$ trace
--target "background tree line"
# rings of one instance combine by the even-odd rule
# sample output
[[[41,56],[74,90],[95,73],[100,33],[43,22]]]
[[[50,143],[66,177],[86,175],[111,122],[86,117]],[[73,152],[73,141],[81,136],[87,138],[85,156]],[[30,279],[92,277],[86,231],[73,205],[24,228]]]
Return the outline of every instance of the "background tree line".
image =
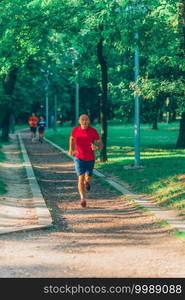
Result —
[[[141,102],[141,122],[146,123],[151,123],[152,128],[156,130],[158,121],[165,121],[180,120],[179,132],[176,147],[185,148],[185,95],[184,91],[185,71],[185,0],[103,0],[16,0],[12,2],[7,0],[0,0],[0,7],[1,22],[0,31],[0,126],[2,130],[2,140],[7,142],[12,122],[26,123],[29,114],[33,111],[39,114],[45,114],[45,98],[47,93],[49,101],[49,116],[62,117],[62,121],[69,121],[73,126],[75,121],[75,83],[78,79],[80,90],[80,113],[88,113],[92,121],[100,124],[102,139],[105,146],[101,154],[101,160],[106,162],[107,120],[117,119],[125,123],[133,121],[134,101],[134,93],[139,93]],[[140,68],[138,85],[134,84],[134,52],[136,44],[139,48]],[[74,53],[69,49],[75,49],[77,56],[74,60]],[[137,32],[140,39],[135,39]]]

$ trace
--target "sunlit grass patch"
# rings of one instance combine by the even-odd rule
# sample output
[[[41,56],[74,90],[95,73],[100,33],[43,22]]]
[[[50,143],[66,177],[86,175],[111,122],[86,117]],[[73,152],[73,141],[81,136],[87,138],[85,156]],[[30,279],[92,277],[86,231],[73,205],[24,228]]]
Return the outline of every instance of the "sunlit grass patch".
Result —
[[[0,162],[4,161],[5,159],[5,154],[4,153],[0,151]]]
[[[169,226],[168,222],[164,220],[160,220],[162,221],[159,221],[155,223],[157,227]]]
[[[6,193],[7,192],[7,188],[4,182],[0,180],[0,195],[2,195]]]
[[[171,178],[168,179],[170,180],[165,180],[165,182],[164,183],[160,183],[161,185],[160,189],[158,183],[158,188],[155,188],[155,192],[156,202],[161,205],[161,206],[174,208],[181,211],[182,216],[184,211],[185,214],[185,184],[179,184],[178,181],[178,175],[177,177]]]
[[[174,233],[176,237],[181,239],[184,240],[185,240],[185,232],[180,231],[178,230],[174,230]]]

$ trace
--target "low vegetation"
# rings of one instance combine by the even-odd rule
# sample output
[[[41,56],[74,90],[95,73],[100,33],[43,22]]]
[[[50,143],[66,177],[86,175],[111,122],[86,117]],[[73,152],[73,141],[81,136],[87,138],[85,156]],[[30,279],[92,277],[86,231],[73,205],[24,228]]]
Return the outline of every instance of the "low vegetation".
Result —
[[[2,176],[0,176],[0,195],[3,195],[6,191],[6,185],[4,184]],[[0,163],[4,161],[5,159],[5,154],[1,151],[2,145],[0,142]]]

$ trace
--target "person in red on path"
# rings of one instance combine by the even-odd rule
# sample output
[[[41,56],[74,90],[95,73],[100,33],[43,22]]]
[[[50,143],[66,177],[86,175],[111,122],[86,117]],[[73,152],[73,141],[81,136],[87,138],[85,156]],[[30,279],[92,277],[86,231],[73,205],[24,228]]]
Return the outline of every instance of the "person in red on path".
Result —
[[[36,137],[37,125],[37,124],[39,120],[39,119],[36,115],[35,113],[31,113],[33,114],[29,117],[28,122],[30,127],[32,142],[33,142]]]
[[[94,150],[100,150],[103,148],[103,144],[96,129],[90,126],[89,125],[90,121],[88,115],[82,114],[79,118],[79,122],[80,126],[73,128],[69,141],[69,150],[68,155],[74,156],[74,160],[75,168],[78,178],[78,189],[81,199],[80,203],[82,207],[86,207],[85,193],[85,189],[89,191],[90,189],[90,182],[93,172],[95,161],[95,157]],[[98,145],[95,145],[95,141],[96,141]]]

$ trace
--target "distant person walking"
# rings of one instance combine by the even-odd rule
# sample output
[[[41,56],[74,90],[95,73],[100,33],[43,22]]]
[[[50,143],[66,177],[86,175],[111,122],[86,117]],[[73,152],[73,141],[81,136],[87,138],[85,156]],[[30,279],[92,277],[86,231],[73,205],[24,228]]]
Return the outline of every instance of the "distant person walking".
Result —
[[[73,128],[69,141],[69,150],[68,155],[74,156],[74,160],[75,168],[78,178],[78,190],[81,198],[80,202],[82,207],[86,207],[85,190],[90,190],[90,182],[93,172],[95,161],[95,156],[94,151],[103,149],[103,144],[96,129],[90,126],[89,125],[90,121],[88,115],[82,114],[79,118],[79,122],[80,126]],[[95,141],[96,141],[98,145],[95,145]]]
[[[40,116],[40,118],[38,122],[37,122],[39,137],[39,142],[42,143],[43,143],[43,139],[45,131],[46,123],[43,116]]]
[[[30,127],[31,135],[32,142],[34,142],[35,138],[36,138],[37,124],[39,120],[39,119],[36,115],[35,113],[31,113],[33,114],[29,117],[28,122]]]

